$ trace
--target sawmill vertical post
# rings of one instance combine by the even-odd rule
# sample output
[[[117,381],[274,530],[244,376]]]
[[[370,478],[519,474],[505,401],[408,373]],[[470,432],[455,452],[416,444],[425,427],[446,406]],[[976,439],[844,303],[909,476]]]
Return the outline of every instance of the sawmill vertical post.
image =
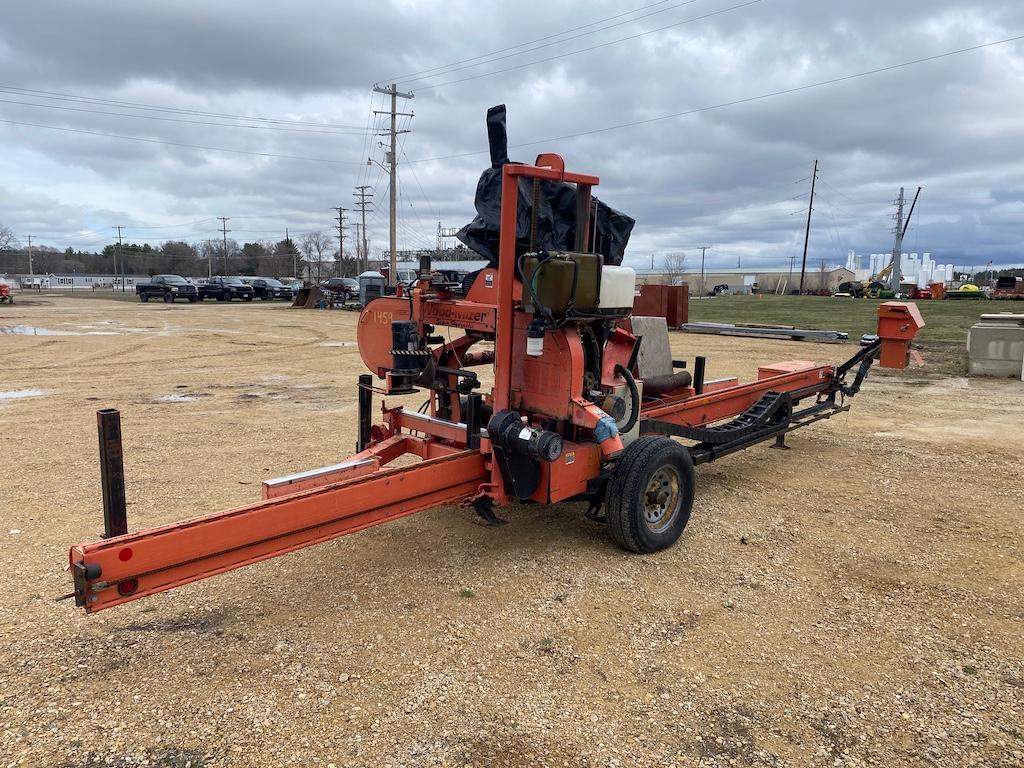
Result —
[[[370,445],[370,439],[373,377],[369,374],[363,374],[358,377],[358,429],[356,451],[361,453]]]
[[[115,409],[100,409],[97,413],[104,522],[104,539],[128,533],[126,513],[126,498],[124,481],[122,436],[119,411]]]

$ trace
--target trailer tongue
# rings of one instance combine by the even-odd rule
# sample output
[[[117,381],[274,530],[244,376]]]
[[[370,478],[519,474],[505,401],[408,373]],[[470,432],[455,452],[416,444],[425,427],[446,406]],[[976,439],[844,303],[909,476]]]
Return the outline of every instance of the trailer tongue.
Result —
[[[893,302],[879,305],[878,339],[838,367],[795,360],[761,367],[756,382],[704,381],[702,357],[693,369],[644,381],[635,364],[642,339],[631,332],[633,278],[629,269],[604,263],[589,240],[593,176],[566,171],[559,155],[543,154],[531,165],[505,164],[502,169],[501,224],[498,266],[477,273],[464,298],[424,263],[416,286],[402,295],[375,299],[361,311],[357,332],[360,352],[371,374],[360,376],[357,454],[338,464],[264,482],[261,502],[128,534],[124,512],[119,433],[107,424],[103,467],[106,538],[70,548],[75,604],[95,612],[434,507],[467,503],[492,526],[501,523],[494,510],[515,502],[587,501],[589,517],[606,521],[611,537],[628,550],[648,553],[674,544],[687,524],[695,495],[695,466],[772,439],[780,443],[789,432],[848,409],[874,360],[894,369],[906,366],[910,341],[924,324],[915,305]],[[541,181],[575,185],[575,251],[538,251],[515,240],[520,178],[533,183],[535,197]],[[426,390],[429,408],[426,414],[381,404],[380,420],[373,417],[373,393],[396,395]],[[474,367],[494,365],[493,389],[484,395]],[[457,338],[437,332],[440,326],[463,331]],[[419,460],[391,466],[401,456]]]

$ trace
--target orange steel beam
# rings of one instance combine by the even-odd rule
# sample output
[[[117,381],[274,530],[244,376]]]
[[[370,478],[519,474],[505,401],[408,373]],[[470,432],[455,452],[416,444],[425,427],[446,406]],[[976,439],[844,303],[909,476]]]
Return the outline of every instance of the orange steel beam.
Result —
[[[804,392],[799,399],[825,392],[829,389],[834,369],[830,366],[820,366],[766,378],[750,383],[736,386],[676,401],[660,402],[652,404],[641,411],[641,417],[686,426],[701,426],[738,415],[755,403],[767,391],[798,393]]]
[[[498,278],[498,294],[495,348],[494,412],[509,408],[511,385],[511,365],[513,334],[513,290],[515,279],[516,218],[517,212],[518,177],[510,171],[517,167],[507,164],[503,167],[502,184],[502,198],[500,220]]]
[[[504,165],[502,171],[502,188],[500,223],[498,274],[498,293],[495,350],[496,369],[494,391],[494,411],[506,410],[510,406],[514,300],[516,232],[519,177],[595,186],[600,183],[597,176],[569,172],[565,172],[563,159],[558,154],[547,153],[537,156],[537,165]]]
[[[483,454],[473,449],[431,459],[412,465],[392,468],[342,482],[172,524],[72,547],[70,553],[71,567],[76,576],[76,602],[92,613],[402,517],[438,506],[470,500],[490,477]]]

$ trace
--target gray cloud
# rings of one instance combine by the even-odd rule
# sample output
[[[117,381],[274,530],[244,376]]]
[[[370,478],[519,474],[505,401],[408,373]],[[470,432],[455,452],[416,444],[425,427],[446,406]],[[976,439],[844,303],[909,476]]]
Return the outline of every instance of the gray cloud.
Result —
[[[529,160],[539,151],[561,151],[570,166],[602,176],[601,197],[639,220],[628,257],[636,263],[684,244],[714,243],[714,264],[783,264],[801,241],[809,173],[816,157],[822,167],[810,258],[843,261],[848,247],[866,253],[891,249],[889,205],[899,186],[924,186],[918,222],[907,243],[953,263],[1020,262],[1024,172],[1018,149],[1024,137],[1024,43],[1015,43],[779,97],[625,129],[512,149],[514,159]],[[415,82],[411,133],[404,137],[402,161],[478,152],[478,156],[401,165],[400,247],[431,245],[437,221],[456,226],[470,220],[476,178],[487,162],[483,112],[494,103],[508,104],[511,143],[517,144],[733,101],[1024,33],[1024,6],[987,0],[966,5],[945,0],[909,0],[880,9],[875,3],[772,0],[549,63],[430,90],[426,86],[582,48],[735,5],[737,0],[701,1],[530,54]],[[357,127],[380,124],[367,110],[383,106],[369,86],[392,75],[435,67],[623,12],[621,5],[516,3],[262,4],[184,0],[173,3],[18,3],[0,29],[0,85],[199,110]],[[364,165],[368,153],[380,161],[379,137],[200,125],[0,103],[0,119],[319,160],[288,160],[192,149],[0,123],[0,222],[55,246],[95,247],[107,242],[110,225],[148,226],[178,224],[225,215],[239,240],[331,227],[331,205],[350,205],[355,183],[376,185],[370,237],[378,247],[387,243],[386,186],[378,167]],[[213,237],[217,221],[187,226],[128,230],[134,241]],[[117,112],[123,109],[0,93],[0,99]],[[151,112],[151,116],[209,120],[201,116]]]

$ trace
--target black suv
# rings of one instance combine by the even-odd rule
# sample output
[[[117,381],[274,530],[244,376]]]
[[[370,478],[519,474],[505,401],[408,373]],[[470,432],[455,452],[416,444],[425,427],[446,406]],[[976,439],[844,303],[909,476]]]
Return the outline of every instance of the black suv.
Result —
[[[252,302],[254,294],[253,287],[245,283],[238,277],[212,277],[204,284],[199,287],[199,300],[214,298],[219,301],[229,301],[236,299]]]
[[[277,299],[286,300],[292,300],[294,296],[292,289],[275,278],[264,278],[262,277],[249,280],[249,284],[253,287],[255,297],[264,300],[273,300]]]
[[[346,300],[358,298],[359,294],[359,283],[356,279],[348,277],[334,277],[320,283],[320,288],[329,293],[336,299]]]

